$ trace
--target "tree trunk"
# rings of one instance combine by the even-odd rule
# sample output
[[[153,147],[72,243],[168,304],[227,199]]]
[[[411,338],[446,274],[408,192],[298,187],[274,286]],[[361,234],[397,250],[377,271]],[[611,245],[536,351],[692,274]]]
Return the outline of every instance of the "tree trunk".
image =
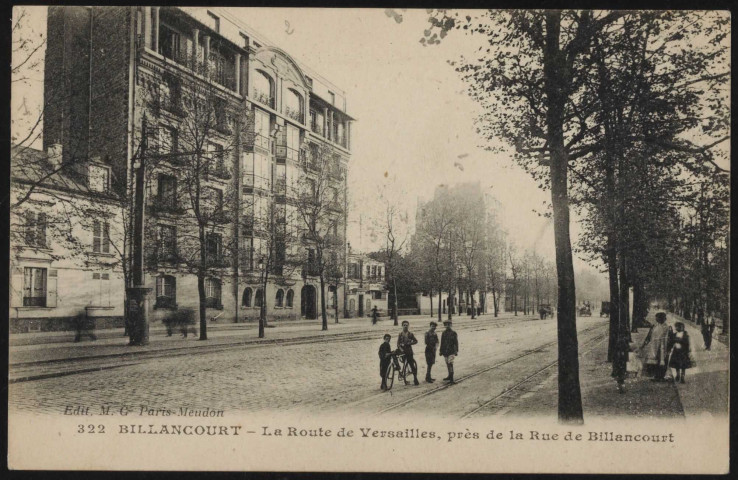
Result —
[[[397,297],[397,287],[396,280],[393,274],[393,289],[394,293],[393,304],[393,322],[394,326],[398,326],[398,315],[397,304],[398,306]]]
[[[496,289],[492,289],[493,301],[494,318],[498,316],[498,301],[496,293]]]
[[[614,350],[617,338],[619,318],[619,310],[618,308],[620,295],[619,290],[617,264],[617,255],[614,246],[614,241],[608,236],[607,263],[608,268],[609,288],[610,295],[609,334],[608,343],[607,362],[613,362]]]
[[[619,322],[618,329],[619,335],[625,335],[630,342],[629,313],[629,288],[627,272],[627,264],[625,256],[621,251],[619,258],[619,285],[620,289],[619,304]]]
[[[334,296],[334,301],[335,319],[335,323],[338,324],[339,322],[339,316],[338,311],[339,313],[338,300],[338,282],[337,282],[335,287]]]
[[[567,91],[570,81],[567,77],[566,58],[559,46],[561,11],[546,11],[546,39],[543,58],[544,66],[544,90],[546,94],[546,113],[547,133],[551,159],[550,170],[558,287],[558,307],[557,311],[558,341],[558,417],[560,422],[582,424],[583,420],[579,375],[578,344],[576,325],[576,298],[573,262],[569,227],[568,176],[568,157],[564,143],[563,117],[565,109]]]
[[[433,302],[432,297],[433,291],[431,288],[429,295],[430,313],[430,317],[432,318],[434,317],[433,306]]]
[[[199,311],[200,329],[200,333],[199,340],[207,340],[207,320],[206,303],[205,280],[203,274],[198,274],[197,282],[199,297]]]
[[[437,308],[438,314],[438,319],[439,325],[442,321],[442,292],[439,288],[438,295],[438,310]]]
[[[470,297],[471,313],[471,317],[472,319],[476,318],[475,311],[475,302],[474,295],[473,291],[470,290]]]
[[[322,329],[324,331],[328,329],[327,318],[326,308],[325,303],[325,298],[324,277],[321,272],[320,278],[321,298],[321,307]]]

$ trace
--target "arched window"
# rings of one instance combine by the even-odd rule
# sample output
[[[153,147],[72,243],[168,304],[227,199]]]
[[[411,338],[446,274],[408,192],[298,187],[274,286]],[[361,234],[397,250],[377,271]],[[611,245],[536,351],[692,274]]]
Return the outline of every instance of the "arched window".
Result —
[[[284,292],[282,289],[278,289],[276,293],[275,303],[275,307],[283,307],[284,299]]]
[[[274,94],[273,81],[271,77],[261,70],[258,70],[253,80],[253,96],[255,100],[263,104],[273,107],[274,103]]]
[[[335,305],[336,296],[335,298],[336,287],[334,286],[329,286],[328,293],[328,307],[331,308],[335,308],[336,304]]]
[[[356,302],[353,298],[349,300],[349,311],[353,313],[355,311],[356,307]]]
[[[242,297],[242,306],[245,307],[251,307],[252,301],[253,290],[249,287],[248,286],[246,289],[245,287]]]
[[[254,307],[260,307],[262,306],[263,298],[263,294],[262,289],[257,289],[256,291],[254,303]]]
[[[285,115],[301,123],[304,123],[304,118],[303,114],[304,110],[303,105],[304,105],[302,96],[294,90],[288,89],[284,98],[285,110]]]
[[[365,304],[366,302],[366,310],[368,313],[371,309],[371,303],[370,299],[367,298]]]
[[[294,298],[294,293],[292,289],[287,290],[286,299],[286,307],[289,308],[293,308]]]

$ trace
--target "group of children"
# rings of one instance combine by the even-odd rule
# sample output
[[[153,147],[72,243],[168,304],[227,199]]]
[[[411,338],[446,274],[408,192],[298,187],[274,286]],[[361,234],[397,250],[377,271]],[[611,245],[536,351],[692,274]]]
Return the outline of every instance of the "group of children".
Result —
[[[614,352],[612,376],[616,379],[619,393],[624,393],[624,383],[628,372],[638,375],[643,367],[638,354],[642,350],[647,370],[652,376],[652,381],[663,381],[669,367],[676,370],[675,382],[685,383],[686,370],[694,366],[694,361],[690,351],[690,339],[683,322],[674,322],[674,329],[666,324],[666,315],[663,311],[656,314],[656,315],[656,324],[652,326],[639,350],[632,346],[627,334],[620,335],[616,341]]]
[[[395,366],[399,370],[396,355],[403,354],[411,367],[414,378],[414,385],[419,385],[417,374],[417,365],[415,361],[412,346],[418,343],[413,333],[409,331],[409,323],[406,319],[402,324],[402,330],[398,336],[397,349],[393,351],[390,345],[391,335],[385,334],[379,349],[381,385],[381,390],[387,390],[386,373],[392,361],[396,362]],[[452,330],[452,320],[443,321],[445,328],[440,340],[440,355],[445,358],[448,374],[443,380],[451,384],[455,383],[454,378],[454,361],[458,351],[458,334]],[[431,376],[431,370],[436,358],[436,349],[439,343],[438,335],[435,333],[437,322],[430,321],[430,328],[425,334],[425,355],[427,368],[425,381],[432,384],[435,380]]]

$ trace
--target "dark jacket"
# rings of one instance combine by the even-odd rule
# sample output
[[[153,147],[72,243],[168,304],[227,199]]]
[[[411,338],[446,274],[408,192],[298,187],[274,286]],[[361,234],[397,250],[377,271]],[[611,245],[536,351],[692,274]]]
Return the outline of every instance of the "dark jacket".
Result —
[[[458,354],[458,336],[456,332],[452,330],[444,330],[441,337],[440,350],[439,352],[441,356],[456,355]]]
[[[439,338],[436,332],[430,330],[425,333],[425,341],[426,349],[434,352],[438,345]]]
[[[391,359],[392,348],[388,343],[384,342],[380,345],[378,353],[380,360],[380,374],[383,375],[385,371],[387,366],[389,366]]]

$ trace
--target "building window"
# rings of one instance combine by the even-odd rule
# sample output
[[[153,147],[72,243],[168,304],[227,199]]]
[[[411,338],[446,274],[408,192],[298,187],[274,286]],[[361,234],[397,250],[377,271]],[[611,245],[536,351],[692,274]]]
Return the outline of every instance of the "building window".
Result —
[[[202,190],[202,194],[200,204],[202,214],[210,220],[214,220],[213,217],[223,214],[223,193],[220,189],[209,187],[204,187]]]
[[[216,278],[207,278],[205,281],[206,301],[209,308],[222,308],[221,299],[221,281]]]
[[[254,307],[260,308],[262,306],[263,300],[263,293],[262,289],[257,289],[255,294],[254,303]]]
[[[244,290],[242,297],[242,306],[245,307],[251,307],[253,291],[250,287],[246,287]]]
[[[291,89],[287,89],[286,95],[284,100],[285,106],[285,110],[284,112],[286,116],[301,123],[304,123],[303,110],[303,98],[299,93]]]
[[[165,125],[160,125],[159,132],[159,154],[171,154],[177,152],[178,133],[177,129],[173,127]]]
[[[158,180],[158,196],[157,201],[159,206],[167,208],[175,208],[177,204],[177,178],[171,175],[159,175]]]
[[[43,248],[47,248],[46,240],[47,218],[45,213],[41,212],[37,212],[27,211],[24,231],[25,243],[29,246]]]
[[[286,305],[284,305],[288,308],[293,308],[294,298],[294,292],[291,288],[287,291],[286,298]]]
[[[109,223],[107,221],[97,220],[93,220],[93,243],[92,245],[94,253],[110,253]]]
[[[284,301],[284,292],[282,289],[278,289],[276,293],[275,303],[275,307],[283,307]]]
[[[248,236],[247,231],[248,226],[244,225],[244,235],[246,236],[240,238],[241,244],[241,265],[244,270],[249,271],[253,270],[253,260],[254,254],[253,243],[253,239],[251,236],[253,233],[253,219],[248,230]]]
[[[96,192],[107,192],[109,189],[109,181],[110,171],[107,167],[96,165],[89,165],[89,172],[88,181],[90,190]]]
[[[270,76],[258,69],[257,72],[253,79],[253,96],[256,101],[273,108],[274,104],[273,86],[273,82]]]
[[[181,37],[178,33],[166,25],[160,23],[159,30],[159,40],[158,45],[160,54],[175,61],[183,60],[180,58],[181,46]]]
[[[377,266],[372,266],[372,278],[376,278],[377,276]]]
[[[155,308],[176,308],[176,277],[169,275],[165,275],[156,277],[156,301]]]
[[[249,45],[249,37],[246,35],[242,33],[240,33],[240,35],[242,42],[242,47],[246,49],[248,49]]]
[[[208,264],[217,264],[221,262],[222,254],[222,238],[221,234],[209,232],[206,235],[206,256]]]
[[[336,294],[335,296],[336,291],[336,287],[334,286],[329,286],[328,291],[328,308],[335,308],[336,306]]]
[[[47,269],[43,268],[26,267],[24,270],[24,283],[23,306],[36,307],[46,307],[47,287]]]
[[[207,148],[209,160],[206,165],[207,173],[213,175],[223,174],[225,169],[224,154],[224,149],[222,145],[211,142],[207,142]]]
[[[379,279],[381,279],[383,278],[382,271],[382,267],[380,266],[378,267],[377,268],[377,272]]]
[[[167,225],[159,225],[159,245],[160,261],[171,262],[175,262],[177,258],[177,242],[176,227]]]
[[[93,283],[98,285],[98,294],[95,306],[110,306],[110,273],[103,273],[97,272],[92,274]]]
[[[370,278],[371,276],[371,266],[367,265],[366,268],[366,278]]]

